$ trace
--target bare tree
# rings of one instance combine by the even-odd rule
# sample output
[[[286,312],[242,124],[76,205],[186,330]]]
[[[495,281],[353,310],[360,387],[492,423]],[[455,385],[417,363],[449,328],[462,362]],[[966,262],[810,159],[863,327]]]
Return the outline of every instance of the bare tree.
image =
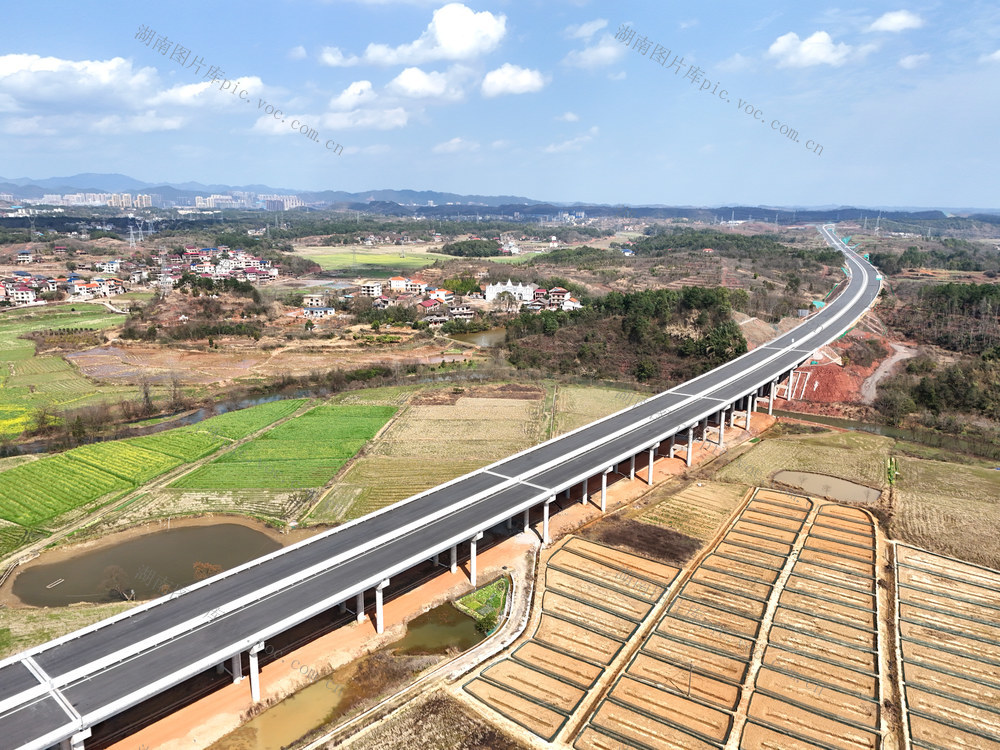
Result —
[[[128,577],[126,572],[121,566],[115,565],[105,567],[100,587],[103,589],[107,589],[110,593],[114,592],[121,596],[124,601],[132,601],[135,597],[135,591],[131,588],[126,588],[128,585]]]

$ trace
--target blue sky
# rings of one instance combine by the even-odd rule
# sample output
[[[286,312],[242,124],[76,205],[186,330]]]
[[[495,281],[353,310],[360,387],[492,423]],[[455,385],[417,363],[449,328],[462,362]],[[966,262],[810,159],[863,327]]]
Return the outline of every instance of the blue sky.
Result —
[[[1000,5],[993,0],[843,5],[795,2],[623,3],[553,0],[426,2],[422,0],[276,0],[230,4],[195,2],[82,2],[41,2],[4,4],[0,49],[0,175],[45,177],[83,172],[121,172],[146,181],[264,184],[299,189],[411,188],[486,194],[517,194],[545,200],[614,203],[1000,207]],[[292,129],[295,121],[318,132],[316,142]],[[781,135],[782,126],[796,129],[799,143]],[[135,37],[143,26],[155,34],[147,43]]]

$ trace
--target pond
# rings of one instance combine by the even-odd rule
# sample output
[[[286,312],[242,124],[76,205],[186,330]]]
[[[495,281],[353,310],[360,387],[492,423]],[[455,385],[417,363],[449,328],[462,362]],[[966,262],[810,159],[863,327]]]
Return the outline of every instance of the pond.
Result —
[[[820,497],[842,502],[865,504],[874,504],[882,494],[877,490],[838,478],[809,472],[790,471],[786,470],[777,473],[774,477],[774,481],[789,486],[797,488],[814,497]]]
[[[498,327],[472,333],[456,334],[449,335],[450,338],[484,348],[489,347],[500,346],[505,343],[506,333],[506,328],[502,327]]]
[[[205,563],[226,570],[279,549],[281,545],[260,531],[236,523],[221,523],[155,531],[102,548],[81,551],[56,562],[30,565],[15,576],[12,587],[13,594],[25,604],[36,606],[65,606],[78,602],[97,602],[120,601],[122,597],[111,590],[116,587],[124,591],[134,589],[136,599],[148,599],[160,595],[166,586],[173,591],[196,581],[194,563]]]

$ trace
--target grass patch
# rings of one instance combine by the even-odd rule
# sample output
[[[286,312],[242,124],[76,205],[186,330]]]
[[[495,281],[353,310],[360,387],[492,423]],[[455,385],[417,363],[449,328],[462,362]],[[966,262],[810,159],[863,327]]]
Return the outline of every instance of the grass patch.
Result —
[[[460,611],[473,618],[479,623],[492,614],[495,622],[503,613],[510,586],[509,578],[503,577],[474,591],[454,602],[454,606]]]
[[[714,536],[744,495],[748,486],[740,484],[729,484],[718,482],[701,482],[702,487],[692,483],[678,493],[676,487],[662,486],[657,488],[648,496],[651,506],[637,518],[640,522],[674,530],[687,536],[706,541]]]
[[[439,260],[450,260],[452,256],[431,252],[424,248],[407,246],[403,257],[403,247],[384,248],[378,247],[338,247],[321,246],[317,247],[296,247],[295,253],[316,262],[324,270],[352,271],[364,275],[389,277],[395,271],[417,270],[429,266]]]

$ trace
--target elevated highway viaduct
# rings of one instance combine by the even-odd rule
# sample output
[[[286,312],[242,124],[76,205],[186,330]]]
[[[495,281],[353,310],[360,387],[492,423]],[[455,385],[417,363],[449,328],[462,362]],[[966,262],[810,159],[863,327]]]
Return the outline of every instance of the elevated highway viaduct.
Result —
[[[0,746],[33,750],[58,747],[75,750],[86,747],[93,727],[203,672],[225,665],[239,681],[247,654],[252,700],[259,700],[258,659],[268,642],[320,613],[351,608],[361,620],[373,598],[377,630],[381,633],[383,594],[392,578],[440,555],[455,570],[459,549],[468,550],[471,579],[476,580],[476,546],[486,530],[505,523],[527,526],[529,512],[541,511],[543,541],[548,541],[549,505],[585,482],[600,480],[600,506],[604,510],[608,474],[617,471],[634,476],[636,468],[662,455],[690,460],[695,439],[722,439],[721,423],[748,420],[760,401],[772,410],[776,388],[818,349],[848,330],[876,301],[882,282],[875,269],[843,245],[830,226],[818,228],[826,242],[843,253],[848,282],[835,298],[793,330],[720,367],[633,406],[384,509],[0,662]]]

